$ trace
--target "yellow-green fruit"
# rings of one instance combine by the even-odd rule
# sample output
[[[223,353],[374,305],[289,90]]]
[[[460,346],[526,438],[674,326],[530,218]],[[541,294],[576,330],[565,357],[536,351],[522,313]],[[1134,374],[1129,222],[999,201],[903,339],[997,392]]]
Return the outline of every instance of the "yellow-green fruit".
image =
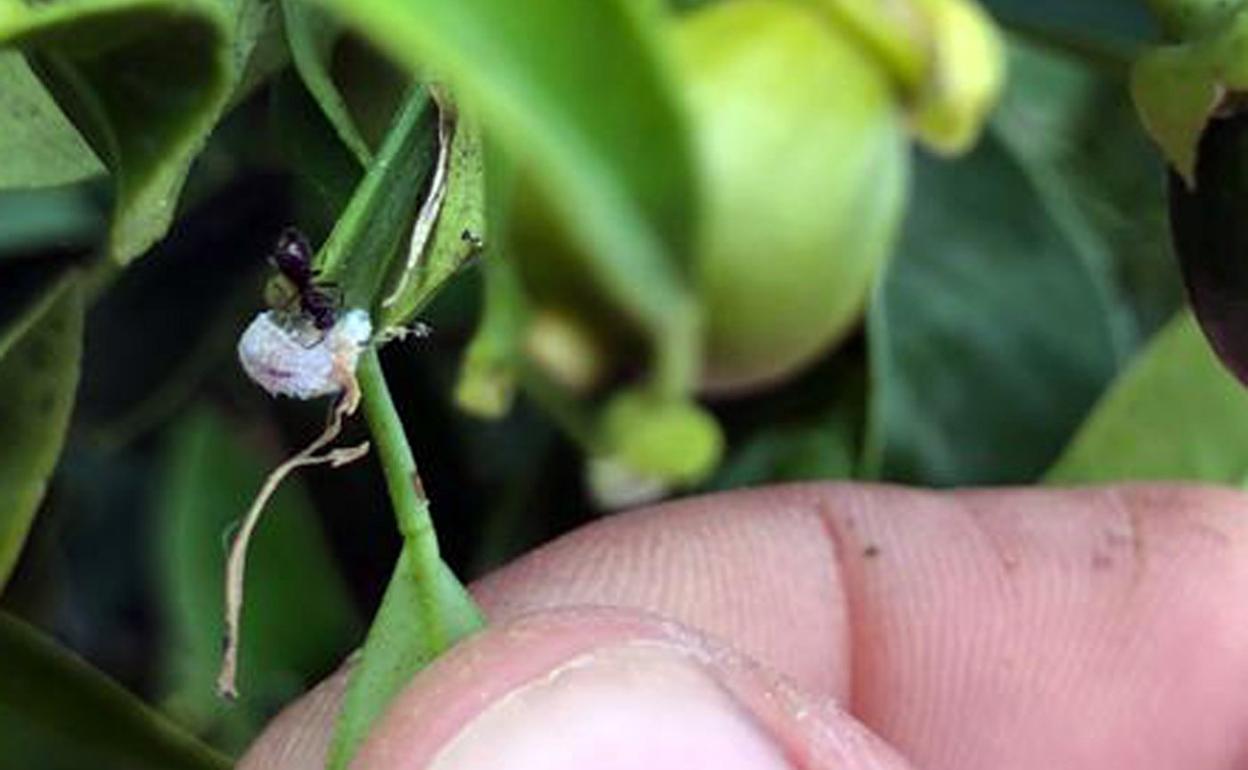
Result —
[[[745,389],[783,378],[820,355],[856,324],[876,271],[892,246],[905,196],[907,160],[905,133],[888,72],[853,39],[805,5],[771,0],[752,0],[714,4],[679,21],[675,35],[683,84],[692,120],[705,201],[698,266],[705,323],[704,385],[710,390]]]

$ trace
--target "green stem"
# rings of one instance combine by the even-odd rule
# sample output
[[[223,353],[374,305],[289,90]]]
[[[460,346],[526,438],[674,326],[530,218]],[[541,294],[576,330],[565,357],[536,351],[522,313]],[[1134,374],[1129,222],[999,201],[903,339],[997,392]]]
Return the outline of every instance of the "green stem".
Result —
[[[375,349],[364,352],[357,371],[363,406],[403,540],[403,548],[348,685],[329,751],[328,770],[345,770],[371,728],[410,677],[457,641],[480,629],[485,621],[469,594],[441,559],[427,500],[420,482],[416,465],[390,394]]]
[[[432,576],[439,568],[441,557],[427,499],[398,413],[389,392],[376,350],[370,347],[362,355],[357,373],[361,394],[361,401],[387,485],[398,527],[407,547],[411,547],[420,585],[433,586]]]

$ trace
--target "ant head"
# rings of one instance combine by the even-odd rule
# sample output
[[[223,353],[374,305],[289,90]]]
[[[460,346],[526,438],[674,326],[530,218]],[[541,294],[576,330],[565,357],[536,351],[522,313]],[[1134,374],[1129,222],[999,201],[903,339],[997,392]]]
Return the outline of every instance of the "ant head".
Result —
[[[302,233],[293,227],[288,227],[283,230],[278,239],[271,257],[272,261],[279,271],[292,277],[309,273],[313,255],[310,244]]]

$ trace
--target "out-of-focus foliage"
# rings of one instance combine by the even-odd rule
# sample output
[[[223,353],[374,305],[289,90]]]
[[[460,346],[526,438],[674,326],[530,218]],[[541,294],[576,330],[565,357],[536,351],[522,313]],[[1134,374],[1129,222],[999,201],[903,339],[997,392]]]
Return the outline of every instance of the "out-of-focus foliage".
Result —
[[[1128,480],[1193,480],[1241,486],[1248,482],[1248,434],[1242,427],[1248,420],[1248,392],[1220,365],[1190,314],[1185,312],[1166,327],[1113,386],[1046,476],[1048,483],[1092,483]]]
[[[125,263],[149,248],[168,228],[191,161],[199,151],[231,93],[231,21],[221,6],[208,0],[153,2],[142,0],[94,0],[71,4],[42,4],[8,3],[0,14],[0,44],[21,45],[40,71],[45,85],[58,97],[58,102],[110,171],[115,182],[116,200],[107,250],[112,259]],[[44,119],[57,129],[54,114]]]
[[[223,702],[214,692],[223,626],[224,544],[229,533],[278,455],[271,449],[261,452],[263,435],[253,431],[251,436],[210,409],[196,408],[170,428],[161,483],[153,505],[157,523],[154,533],[162,620],[168,632],[161,674],[162,706],[180,722],[230,748],[240,750],[274,709],[295,696],[308,680],[327,675],[358,634],[359,624],[315,516],[308,492],[296,481],[281,488],[252,544],[252,564],[247,583],[247,606],[243,617],[241,695],[236,703]]]
[[[10,51],[0,53],[0,83],[4,84],[4,103],[0,107],[0,156],[6,160],[0,167],[0,188],[48,186],[74,182],[103,172],[103,167],[72,124],[67,120],[28,65],[22,54]]]
[[[86,766],[115,770],[226,770],[229,761],[202,744],[97,671],[30,626],[9,615],[0,613],[0,736],[4,745],[3,767],[37,767],[49,770],[69,770]]]
[[[0,424],[0,434],[8,438],[0,446],[0,587],[4,586],[13,569],[38,506],[44,496],[67,430],[78,378],[84,307],[84,300],[79,273],[69,268],[38,289],[34,300],[0,330]]]
[[[1030,179],[1000,141],[990,136],[968,159],[954,165],[925,162],[918,164],[913,205],[903,240],[880,285],[868,319],[873,377],[869,468],[889,479],[942,484],[1022,482],[1037,477],[1059,452],[1114,372],[1117,355],[1110,323],[1109,302],[1089,262],[1050,214]]]
[[[1099,0],[1093,3],[1082,0],[1047,0],[1043,4],[1029,0],[985,0],[984,5],[1006,25],[1048,42],[1079,49],[1092,54],[1125,54],[1157,36],[1157,24],[1149,15],[1144,3],[1134,0]]]

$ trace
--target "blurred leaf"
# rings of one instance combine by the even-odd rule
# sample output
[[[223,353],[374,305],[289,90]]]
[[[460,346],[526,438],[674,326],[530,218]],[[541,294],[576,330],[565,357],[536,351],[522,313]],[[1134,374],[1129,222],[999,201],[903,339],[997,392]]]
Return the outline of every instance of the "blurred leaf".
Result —
[[[1114,319],[1124,346],[1131,349],[1171,318],[1181,302],[1181,287],[1169,246],[1164,188],[1158,182],[1164,175],[1163,163],[1139,123],[1122,74],[1114,76],[1090,68],[1076,58],[1014,40],[1010,50],[1011,81],[994,121],[1001,137],[1029,172],[1048,208],[1074,238],[1097,271],[1116,278],[1127,288],[1122,297],[1125,316]]]
[[[231,8],[233,19],[233,67],[234,81],[231,106],[241,101],[270,77],[288,64],[290,54],[283,36],[283,21],[281,12],[274,0],[218,0]]]
[[[344,31],[337,18],[322,8],[304,0],[282,0],[281,4],[284,14],[287,37],[293,61],[303,81],[336,131],[340,139],[354,155],[361,165],[366,166],[372,157],[372,151],[357,127],[346,103],[333,80],[330,71],[335,46]]]
[[[233,374],[238,333],[253,316],[260,300],[261,273],[267,269],[264,260],[280,230],[290,222],[288,183],[283,175],[246,173],[232,176],[231,182],[186,208],[166,238],[143,260],[121,273],[92,305],[89,317],[77,424],[93,440],[116,446],[167,421],[205,377],[224,368]]]
[[[840,412],[831,412],[797,425],[777,426],[760,431],[730,453],[707,485],[708,490],[726,490],[793,481],[843,479],[852,478],[857,458],[856,424]]]
[[[1248,59],[1243,55],[1248,43],[1248,9],[1242,7],[1229,18],[1218,23],[1209,34],[1204,34],[1188,42],[1155,46],[1138,57],[1131,70],[1130,88],[1141,121],[1175,171],[1191,186],[1196,185],[1198,154],[1202,147],[1202,138],[1211,123],[1237,110],[1233,95],[1248,90]],[[1195,19],[1201,15],[1197,3],[1187,8]],[[1222,4],[1208,4],[1210,10]]]
[[[277,452],[261,451],[240,431],[211,410],[198,408],[176,423],[168,447],[165,473],[156,508],[156,557],[163,614],[170,638],[168,659],[164,662],[165,705],[181,722],[235,750],[246,744],[275,710],[328,672],[351,647],[359,625],[314,513],[311,501],[298,479],[287,482],[274,498],[252,544],[242,631],[240,700],[226,704],[217,697],[214,684],[221,656],[225,542],[231,524],[245,511],[268,470],[278,461]]]
[[[328,770],[344,770],[373,725],[396,695],[416,674],[444,650],[429,648],[423,642],[432,634],[427,625],[431,602],[438,606],[439,635],[456,641],[478,630],[484,624],[468,592],[444,563],[439,562],[437,579],[432,587],[422,587],[420,581],[425,572],[417,567],[418,556],[411,542],[406,540],[387,590],[371,627],[361,655],[356,659],[331,746],[327,766]]]
[[[709,491],[744,488],[780,482],[853,478],[857,475],[867,403],[867,373],[863,346],[854,341],[792,382],[751,399],[729,402],[716,411],[729,435],[729,453],[704,488]]]
[[[1176,251],[1193,308],[1203,330],[1224,363],[1243,383],[1248,384],[1248,262],[1248,220],[1245,216],[1244,202],[1248,189],[1248,113],[1212,121],[1201,138],[1194,189],[1173,173],[1170,180],[1170,221]]]
[[[1043,3],[1032,0],[981,0],[982,4],[1004,24],[1034,34],[1044,40],[1109,52],[1126,59],[1132,51],[1144,43],[1156,38],[1158,31],[1154,22],[1141,0],[1047,0]]]
[[[502,419],[512,408],[522,366],[521,355],[524,331],[530,319],[530,308],[521,284],[517,268],[495,236],[484,244],[480,260],[482,310],[473,336],[462,356],[454,396],[456,407],[477,418],[495,420]],[[482,147],[483,154],[485,205],[484,218],[486,222],[500,224],[506,221],[511,213],[516,169],[514,163],[491,142]]]
[[[0,188],[52,186],[78,181],[105,172],[102,164],[32,72],[21,53],[0,51],[0,159]]]
[[[461,115],[455,120],[449,143],[445,196],[429,239],[423,246],[423,253],[409,256],[409,261],[402,269],[412,272],[403,279],[402,290],[383,311],[381,328],[402,325],[411,321],[468,259],[476,255],[486,237],[484,156],[480,128],[468,117]]]
[[[116,186],[116,204],[107,248],[111,259],[124,263],[146,250],[168,229],[188,168],[228,99],[232,83],[231,25],[218,3],[207,0],[84,0],[73,3],[40,4],[8,3],[0,15],[0,44],[21,46],[56,99],[112,173]]]
[[[82,184],[33,189],[0,189],[0,259],[13,254],[24,255],[43,250],[63,250],[72,248],[84,251],[102,232],[105,224],[102,210]],[[0,148],[0,156],[6,151]]]
[[[270,121],[273,135],[281,138],[278,149],[295,182],[295,217],[306,234],[315,242],[323,241],[341,215],[363,175],[360,165],[339,139],[322,111],[297,75],[289,70],[275,77],[270,89]]]
[[[22,770],[34,767],[47,770],[89,767],[105,770],[227,770],[231,762],[201,743],[96,670],[31,627],[8,614],[0,613],[0,746],[0,769]]]
[[[1183,312],[1166,327],[1105,395],[1045,478],[1049,484],[1083,484],[1130,480],[1184,480],[1243,485],[1248,479],[1248,394],[1215,359],[1190,312]]]
[[[591,8],[578,0],[538,0],[520,9],[510,0],[465,3],[458,0],[322,0],[415,73],[428,69],[447,81],[458,100],[480,118],[488,134],[528,167],[545,196],[591,259],[587,267],[611,297],[648,330],[656,348],[656,374],[665,390],[683,391],[692,379],[695,362],[691,299],[678,260],[690,253],[696,211],[687,134],[657,47],[657,29],[651,14],[628,0],[600,0]]]
[[[84,302],[77,272],[68,270],[20,315],[0,329],[0,415],[0,588],[8,582],[63,445],[78,379],[81,349]]]
[[[872,390],[865,467],[867,473],[889,479],[943,485],[1019,482],[1034,478],[1052,461],[1112,376],[1118,358],[1105,288],[1078,247],[1051,215],[1030,180],[993,134],[964,160],[950,165],[919,158],[913,203],[900,247],[885,275],[868,315]]]

